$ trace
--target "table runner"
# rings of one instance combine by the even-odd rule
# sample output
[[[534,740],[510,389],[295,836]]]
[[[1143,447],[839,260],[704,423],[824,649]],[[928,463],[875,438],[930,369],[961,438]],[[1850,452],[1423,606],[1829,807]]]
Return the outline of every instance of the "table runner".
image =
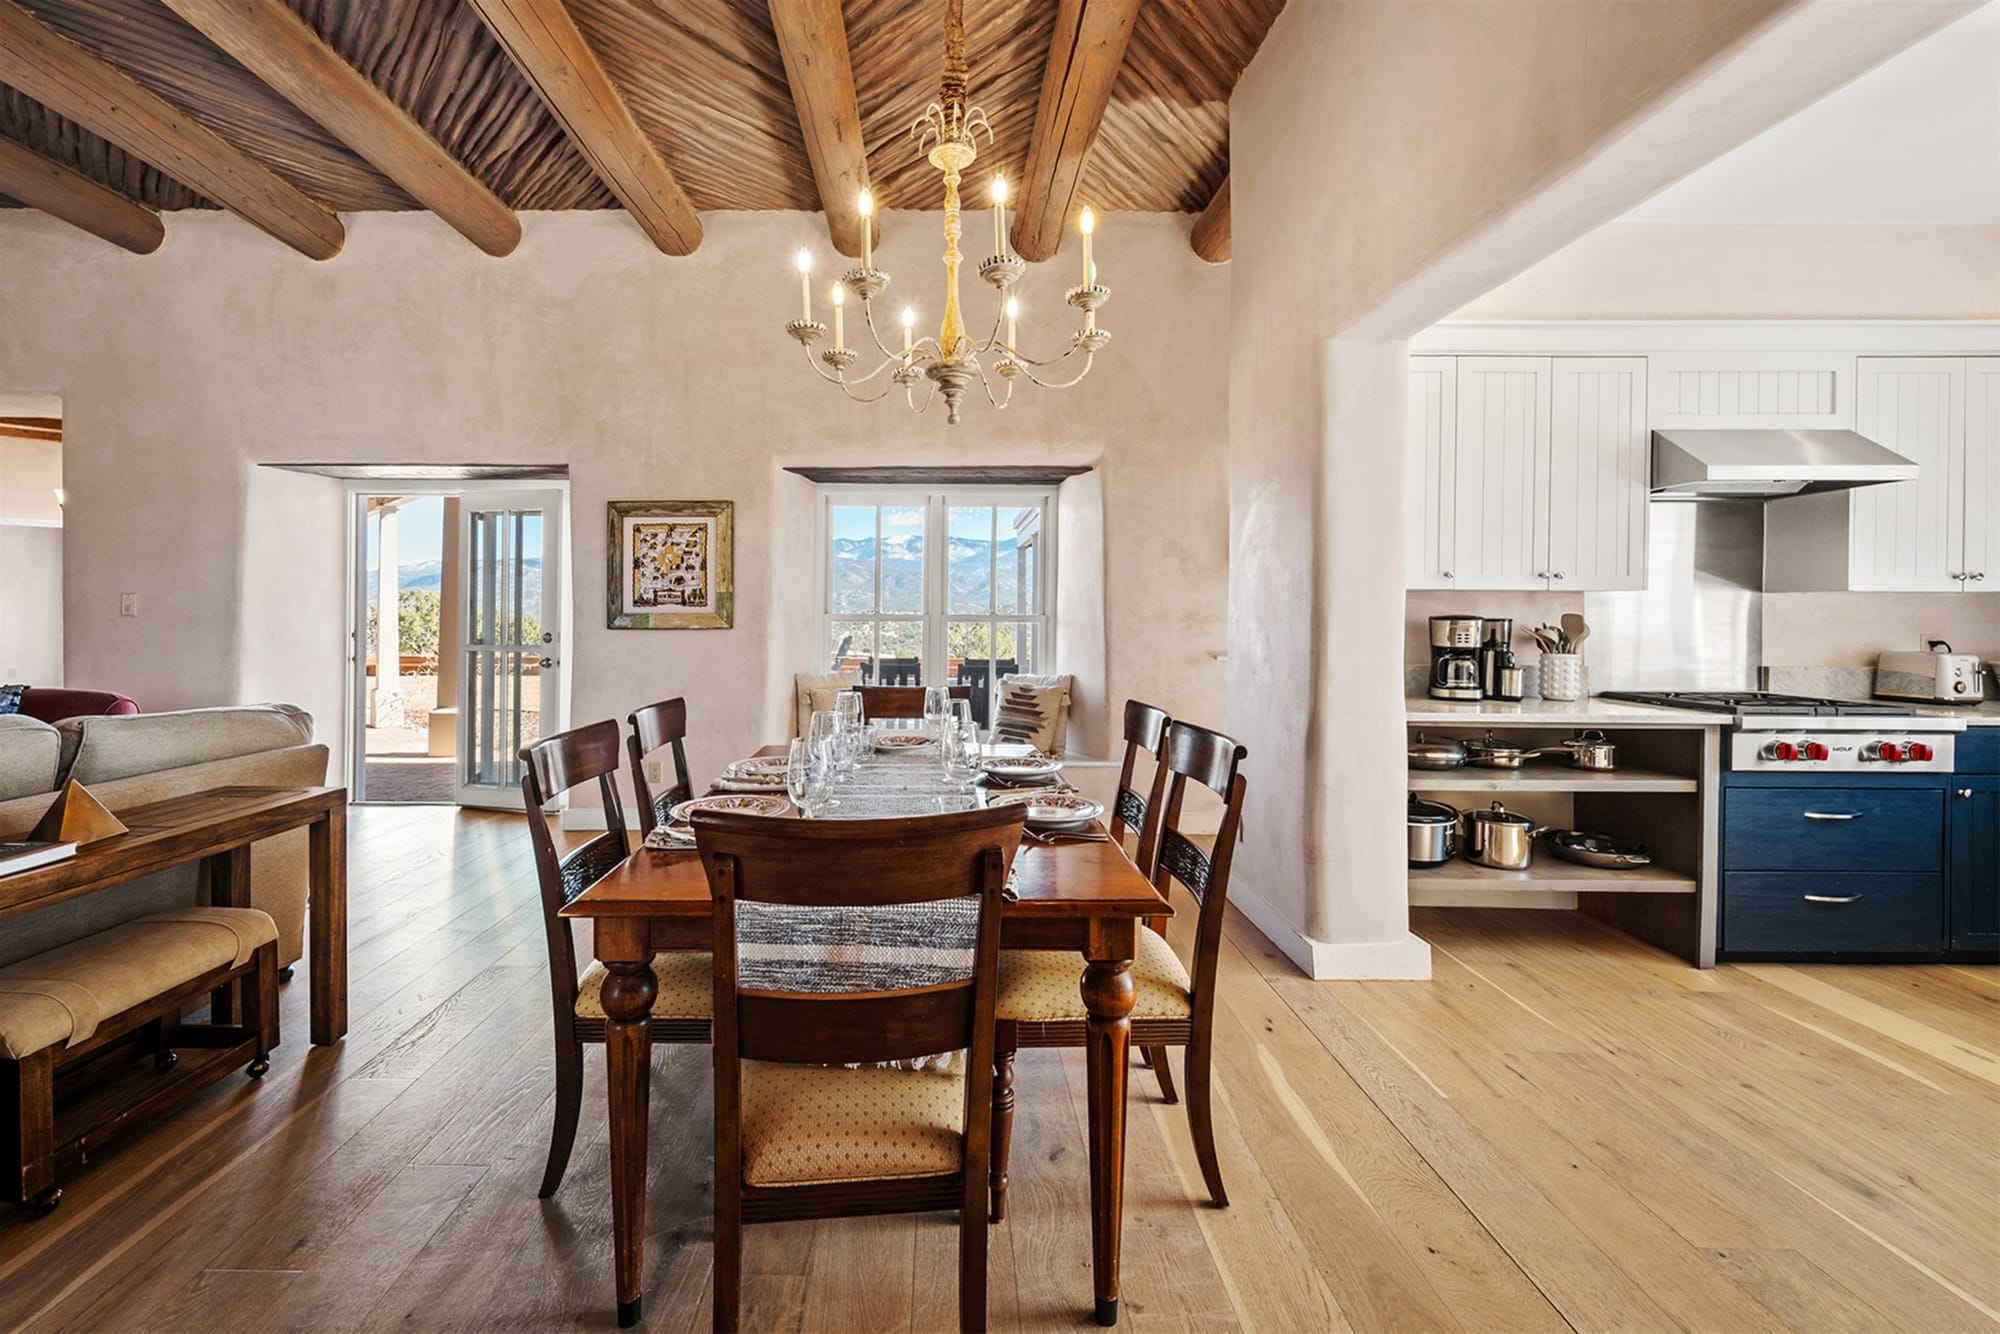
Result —
[[[823,801],[814,818],[831,819],[893,818],[970,810],[980,805],[979,789],[946,781],[939,747],[935,744],[913,750],[886,752],[867,748],[857,759],[853,770],[837,778],[829,789],[830,801]]]

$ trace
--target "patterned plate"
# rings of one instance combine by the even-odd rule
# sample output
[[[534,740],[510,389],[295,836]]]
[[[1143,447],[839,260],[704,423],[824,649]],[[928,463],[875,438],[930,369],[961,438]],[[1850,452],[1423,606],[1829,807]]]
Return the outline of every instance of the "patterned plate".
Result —
[[[903,752],[935,745],[935,738],[923,733],[912,731],[878,731],[872,735],[872,743],[877,752]]]
[[[1033,781],[1052,777],[1063,769],[1062,761],[1041,755],[992,757],[981,760],[979,768],[987,774],[1005,781]]]
[[[1052,792],[1032,794],[1026,810],[1026,822],[1033,827],[1067,827],[1095,820],[1104,813],[1104,806],[1077,793]]]
[[[691,814],[699,810],[723,811],[768,816],[781,815],[790,809],[790,801],[780,797],[754,794],[721,794],[695,798],[675,805],[670,812],[670,822],[677,825],[687,823]]]
[[[734,761],[726,767],[725,774],[732,778],[756,780],[763,779],[775,779],[782,781],[786,778],[789,762],[787,756],[756,756]]]

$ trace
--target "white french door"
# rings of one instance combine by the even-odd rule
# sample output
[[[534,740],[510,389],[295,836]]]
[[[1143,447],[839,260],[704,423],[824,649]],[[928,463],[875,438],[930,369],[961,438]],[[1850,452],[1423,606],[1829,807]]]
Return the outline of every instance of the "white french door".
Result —
[[[564,728],[562,676],[568,636],[563,620],[562,571],[564,493],[556,489],[512,492],[467,492],[462,496],[457,534],[461,660],[455,794],[460,805],[520,810],[521,748]]]

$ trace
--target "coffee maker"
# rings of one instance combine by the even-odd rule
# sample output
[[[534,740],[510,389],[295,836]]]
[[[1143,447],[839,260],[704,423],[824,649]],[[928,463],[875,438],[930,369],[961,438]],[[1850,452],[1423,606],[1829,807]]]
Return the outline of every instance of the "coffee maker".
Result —
[[[1479,650],[1485,621],[1481,617],[1440,615],[1429,617],[1431,660],[1428,690],[1430,697],[1445,700],[1479,701],[1482,697]]]
[[[1512,621],[1508,618],[1488,618],[1483,621],[1484,637],[1479,650],[1479,674],[1482,692],[1485,698],[1518,702],[1524,695],[1524,670],[1518,666],[1511,647]]]

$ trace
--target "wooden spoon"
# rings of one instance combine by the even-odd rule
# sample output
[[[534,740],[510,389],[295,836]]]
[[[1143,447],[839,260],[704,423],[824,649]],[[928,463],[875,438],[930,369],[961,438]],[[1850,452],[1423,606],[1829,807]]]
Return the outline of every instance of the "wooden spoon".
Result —
[[[1590,633],[1589,627],[1580,614],[1574,613],[1564,613],[1560,619],[1563,632],[1568,644],[1568,651],[1573,653],[1580,652],[1583,643]]]

